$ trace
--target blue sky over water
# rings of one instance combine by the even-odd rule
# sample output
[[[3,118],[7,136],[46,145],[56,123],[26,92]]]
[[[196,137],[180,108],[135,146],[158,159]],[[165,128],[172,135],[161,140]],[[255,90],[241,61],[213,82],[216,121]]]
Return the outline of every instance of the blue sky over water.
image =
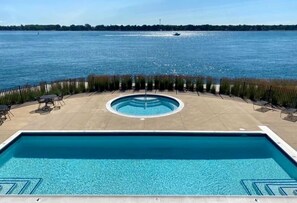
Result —
[[[62,24],[66,25],[73,24],[83,24],[88,23],[92,25],[103,24],[136,24],[140,25],[145,24],[157,24],[161,18],[163,24],[297,24],[297,0],[41,0],[0,0],[0,25],[23,24]]]

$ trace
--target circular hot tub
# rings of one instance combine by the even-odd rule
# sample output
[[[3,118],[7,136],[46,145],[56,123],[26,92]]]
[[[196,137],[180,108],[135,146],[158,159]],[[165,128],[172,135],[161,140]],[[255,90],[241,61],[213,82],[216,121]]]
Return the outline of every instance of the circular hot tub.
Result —
[[[182,110],[184,106],[183,102],[176,98],[169,96],[153,94],[135,94],[133,95],[121,96],[110,101],[106,104],[106,108],[113,113],[123,116],[137,118],[150,118],[166,116],[176,113]]]

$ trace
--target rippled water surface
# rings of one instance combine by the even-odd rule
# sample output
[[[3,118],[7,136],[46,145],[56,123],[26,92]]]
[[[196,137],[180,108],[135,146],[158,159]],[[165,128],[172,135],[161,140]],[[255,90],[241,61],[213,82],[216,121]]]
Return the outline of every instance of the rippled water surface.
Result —
[[[40,35],[36,32],[0,32],[0,89],[11,87],[28,83],[33,84],[41,81],[47,81],[77,77],[85,77],[91,73],[100,74],[171,74],[175,71],[179,74],[188,74],[207,75],[217,77],[249,77],[272,78],[297,78],[297,32],[286,32],[181,32],[181,36],[177,37],[173,36],[173,32],[40,32]]]

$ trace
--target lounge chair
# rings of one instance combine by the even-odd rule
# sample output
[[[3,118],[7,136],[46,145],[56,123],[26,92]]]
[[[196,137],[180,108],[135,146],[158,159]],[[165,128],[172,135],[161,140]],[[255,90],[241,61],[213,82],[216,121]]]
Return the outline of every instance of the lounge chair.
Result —
[[[293,117],[296,112],[297,114],[297,109],[295,108],[288,108],[281,110],[280,115],[281,119],[282,118],[282,114],[287,114],[289,118],[290,117]]]
[[[273,106],[271,100],[272,102],[273,93],[275,93],[271,90],[267,90],[264,95],[261,99],[254,102],[253,103],[253,109],[256,110],[260,110],[258,109],[256,109],[255,106],[259,106],[260,108],[260,109],[273,110]]]
[[[282,114],[286,114],[287,116],[284,118],[283,119],[287,118],[285,119],[290,120],[296,120],[297,117],[293,115],[296,114],[297,114],[297,98],[295,98],[286,108],[282,109],[280,113],[280,117],[282,118]]]
[[[268,101],[260,100],[258,101],[253,102],[253,108],[254,110],[258,110],[260,109],[256,109],[255,106],[259,106],[261,110],[262,109],[264,108],[270,110],[272,109],[272,106]]]

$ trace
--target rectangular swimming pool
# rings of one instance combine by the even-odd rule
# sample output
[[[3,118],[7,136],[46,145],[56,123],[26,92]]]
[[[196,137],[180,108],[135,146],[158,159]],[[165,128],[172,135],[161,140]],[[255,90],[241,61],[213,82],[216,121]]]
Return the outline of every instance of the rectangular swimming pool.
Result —
[[[263,133],[220,133],[186,132],[79,132],[43,132],[22,132],[0,150],[0,195],[9,195],[27,194],[36,195],[155,195],[297,195],[297,163],[279,147],[270,137]]]

